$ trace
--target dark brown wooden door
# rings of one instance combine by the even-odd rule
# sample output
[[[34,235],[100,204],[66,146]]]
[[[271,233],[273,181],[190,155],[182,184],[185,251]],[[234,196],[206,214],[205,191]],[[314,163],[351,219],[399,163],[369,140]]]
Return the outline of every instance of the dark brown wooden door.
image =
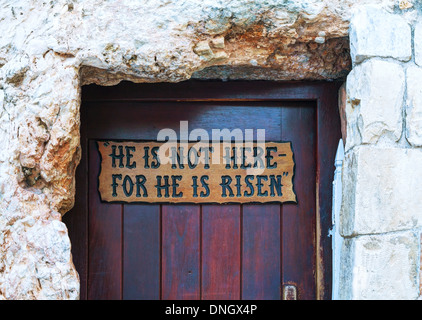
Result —
[[[187,82],[182,84],[138,85],[126,83],[113,88],[89,87],[84,91],[81,121],[83,159],[78,169],[76,202],[73,210],[64,217],[72,241],[75,264],[81,276],[81,299],[260,299],[271,300],[283,298],[283,285],[295,285],[299,299],[328,298],[330,289],[328,235],[331,203],[317,204],[321,201],[330,202],[332,188],[319,189],[332,178],[333,159],[340,132],[338,114],[333,107],[337,90],[336,84],[310,85],[267,83],[203,83]],[[189,121],[189,129],[202,128],[211,134],[211,129],[265,129],[266,141],[291,141],[296,165],[294,181],[298,204],[278,204],[121,204],[101,202],[98,191],[98,178],[100,167],[100,155],[96,146],[97,139],[124,140],[155,140],[160,129],[169,128],[179,131],[180,121]],[[321,135],[329,139],[321,148]],[[327,162],[328,169],[321,170],[321,162]],[[323,128],[320,116],[329,120]],[[228,93],[227,86],[234,90]]]

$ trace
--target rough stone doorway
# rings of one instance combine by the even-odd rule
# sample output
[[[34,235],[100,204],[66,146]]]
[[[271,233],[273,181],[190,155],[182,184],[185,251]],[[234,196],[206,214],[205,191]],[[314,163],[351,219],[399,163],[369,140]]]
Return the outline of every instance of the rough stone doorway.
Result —
[[[341,135],[337,103],[338,83],[314,82],[262,82],[252,81],[230,82],[188,81],[176,84],[143,84],[123,83],[114,87],[91,86],[83,88],[81,118],[81,143],[83,150],[82,160],[77,172],[77,189],[75,207],[64,218],[69,230],[75,265],[81,278],[81,299],[282,299],[284,288],[295,287],[298,299],[329,299],[331,294],[331,242],[328,236],[331,220],[331,187],[334,158],[338,141]],[[264,126],[272,140],[292,140],[297,166],[295,175],[298,204],[238,205],[157,205],[105,204],[99,200],[96,182],[99,169],[98,152],[95,147],[96,139],[141,139],[152,138],[160,127],[174,125],[182,114],[203,126]],[[188,237],[181,242],[177,230],[187,231]],[[228,259],[219,259],[222,248]]]

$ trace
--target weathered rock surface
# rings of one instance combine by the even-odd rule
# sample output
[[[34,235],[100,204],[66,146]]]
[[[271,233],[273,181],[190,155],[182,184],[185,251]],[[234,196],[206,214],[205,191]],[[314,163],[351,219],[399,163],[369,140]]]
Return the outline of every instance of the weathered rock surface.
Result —
[[[343,167],[343,177],[348,179],[348,183],[343,185],[343,200],[341,214],[341,234],[346,237],[369,234],[393,232],[415,228],[422,226],[422,189],[418,182],[422,176],[422,149],[394,148],[375,148],[368,146],[358,146],[349,151],[346,155]]]
[[[422,147],[422,87],[420,82],[422,78],[422,68],[414,66],[407,69],[407,97],[406,106],[407,104],[406,113],[406,135],[407,139],[412,146],[417,147]]]
[[[359,63],[368,58],[373,57],[394,58],[403,61],[409,61],[412,55],[411,42],[411,27],[405,19],[397,15],[390,14],[376,7],[367,6],[360,7],[352,20],[350,29],[351,55],[354,62]]]
[[[422,22],[418,22],[415,27],[414,30],[414,44],[415,56],[415,60],[416,64],[422,67]]]
[[[340,289],[341,294],[340,299],[371,300],[413,300],[417,298],[419,293],[418,276],[414,266],[418,264],[420,238],[418,232],[407,231],[389,234],[361,236],[355,238],[345,239],[342,250],[343,268],[341,275],[343,288]]]
[[[402,110],[404,98],[405,86],[405,74],[402,66],[394,62],[386,61],[375,59],[370,59],[356,66],[347,77],[347,100],[346,104],[347,122],[347,131],[346,150],[361,144],[373,144],[379,141],[383,141],[387,143],[395,143],[400,139],[402,132]]]

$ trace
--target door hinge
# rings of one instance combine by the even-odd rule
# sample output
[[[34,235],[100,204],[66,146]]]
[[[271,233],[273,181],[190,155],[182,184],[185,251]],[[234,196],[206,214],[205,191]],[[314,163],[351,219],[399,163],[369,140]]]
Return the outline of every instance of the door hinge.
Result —
[[[287,285],[283,285],[283,300],[297,300],[297,290],[296,286],[289,284]]]

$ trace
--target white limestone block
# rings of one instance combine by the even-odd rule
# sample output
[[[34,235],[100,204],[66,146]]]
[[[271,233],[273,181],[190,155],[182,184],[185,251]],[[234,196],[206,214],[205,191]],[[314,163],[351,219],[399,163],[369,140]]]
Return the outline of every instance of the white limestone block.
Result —
[[[345,240],[342,252],[342,273],[340,279],[341,294],[339,299],[356,300],[414,300],[418,298],[419,290],[418,280],[419,276],[418,268],[419,246],[419,233],[411,231],[406,231],[397,233],[365,236],[358,237]]]
[[[343,198],[340,216],[340,231],[343,236],[350,236],[400,231],[422,226],[422,178],[422,149],[388,148],[377,148],[369,146],[361,146],[347,152],[343,165]]]
[[[346,151],[354,146],[362,144],[375,144],[382,138],[390,142],[395,142],[400,139],[402,132],[402,110],[404,102],[405,80],[405,74],[401,65],[396,63],[375,59],[371,59],[355,67],[348,76],[346,89],[347,93],[346,109],[347,119],[347,132]]]
[[[407,89],[406,112],[406,137],[409,143],[413,146],[418,147],[422,146],[422,88],[421,84],[422,76],[422,68],[414,66],[407,69]]]
[[[411,40],[411,27],[403,18],[398,15],[389,13],[379,8],[368,6],[362,6],[356,12],[351,20],[350,29],[350,46],[352,59],[353,63],[357,64],[369,58],[374,57],[394,58],[403,61],[409,61],[412,55]]]
[[[422,67],[422,22],[418,22],[415,26],[414,31],[414,42],[415,60],[416,64]]]

